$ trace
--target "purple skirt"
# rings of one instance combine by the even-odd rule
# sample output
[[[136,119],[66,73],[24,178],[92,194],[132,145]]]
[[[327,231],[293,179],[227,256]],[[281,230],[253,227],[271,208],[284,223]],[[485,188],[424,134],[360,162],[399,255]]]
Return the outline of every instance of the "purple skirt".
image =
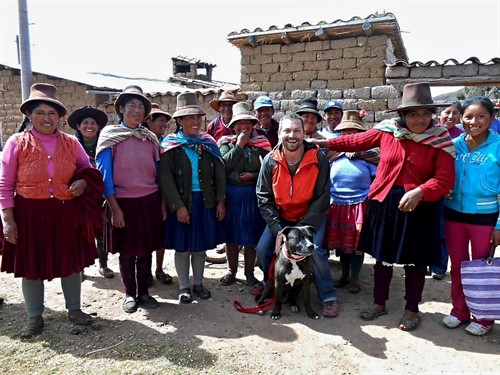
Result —
[[[15,195],[14,216],[16,220],[18,234],[17,245],[4,241],[1,270],[9,273],[13,273],[15,277],[24,277],[31,280],[50,280],[69,276],[74,273],[79,273],[86,267],[94,264],[97,255],[95,241],[90,241],[85,238],[77,222],[80,208],[76,200],[59,200],[54,198],[44,199],[26,199],[19,195]]]
[[[162,248],[163,228],[163,224],[161,210],[161,196],[159,191],[158,191],[143,197],[133,198],[116,198],[118,204],[123,212],[125,224],[125,228],[117,228],[112,226],[110,217],[108,217],[105,233],[106,248],[112,253],[119,253],[125,256],[145,256],[151,254],[154,250]]]

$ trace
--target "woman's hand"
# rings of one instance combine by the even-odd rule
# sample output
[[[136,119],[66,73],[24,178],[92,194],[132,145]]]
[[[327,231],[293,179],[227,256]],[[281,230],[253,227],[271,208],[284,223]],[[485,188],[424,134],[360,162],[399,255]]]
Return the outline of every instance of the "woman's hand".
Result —
[[[330,146],[328,139],[322,139],[312,138],[308,138],[306,141],[315,145],[319,147],[320,148],[325,148],[329,150]]]
[[[254,178],[254,174],[250,172],[243,172],[238,174],[238,179],[243,182],[251,182],[255,180]]]
[[[423,198],[423,194],[422,190],[418,187],[405,193],[401,199],[398,207],[401,211],[406,212],[410,212],[416,209],[416,208],[420,202]]]
[[[238,135],[236,145],[237,145],[242,148],[246,145],[250,138],[250,134],[247,134],[246,132],[242,132]]]
[[[223,202],[218,202],[216,208],[216,219],[217,217],[218,221],[222,221],[224,218],[226,214],[225,203]]]
[[[189,224],[190,222],[190,218],[189,213],[186,207],[181,207],[176,211],[177,219],[180,223]]]
[[[120,207],[116,207],[111,210],[111,222],[114,227],[120,228],[124,228],[125,226],[125,222],[123,212]]]
[[[165,202],[162,199],[161,207],[162,219],[164,222],[167,218],[168,212]]]
[[[84,193],[87,187],[87,183],[84,179],[80,179],[75,181],[69,186],[68,191],[70,193],[77,197]]]
[[[2,210],[3,222],[3,233],[5,240],[13,244],[17,244],[17,235],[18,237],[17,228],[17,224],[14,218],[13,208],[7,208]]]
[[[500,230],[495,229],[492,234],[492,243],[493,243],[497,246],[499,246],[500,244]]]

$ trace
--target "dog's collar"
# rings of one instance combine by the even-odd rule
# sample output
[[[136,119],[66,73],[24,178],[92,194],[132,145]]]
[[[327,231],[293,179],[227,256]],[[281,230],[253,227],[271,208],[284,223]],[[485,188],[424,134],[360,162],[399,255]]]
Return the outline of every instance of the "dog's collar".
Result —
[[[295,256],[295,255],[290,253],[287,248],[284,242],[281,248],[282,254],[288,259],[292,261],[297,262],[305,259],[308,256]]]

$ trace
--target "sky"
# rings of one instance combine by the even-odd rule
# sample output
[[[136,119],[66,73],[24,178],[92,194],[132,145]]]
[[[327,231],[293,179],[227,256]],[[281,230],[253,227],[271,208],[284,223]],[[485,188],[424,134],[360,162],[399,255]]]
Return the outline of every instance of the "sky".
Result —
[[[316,24],[321,21],[348,20],[355,16],[363,18],[375,13],[391,12],[396,16],[410,62],[436,60],[439,64],[452,57],[461,63],[473,55],[484,62],[500,56],[500,0],[372,1],[317,1],[275,0],[232,1],[104,0],[27,0],[31,50],[31,63],[33,71],[71,78],[83,72],[109,73],[123,76],[165,79],[173,75],[171,58],[179,55],[202,60],[218,65],[213,72],[213,79],[239,84],[241,55],[238,48],[228,42],[227,37],[232,31],[253,30],[259,27],[265,30],[274,25],[281,28],[286,24],[299,25],[305,22]],[[19,33],[18,0],[0,0],[0,64],[19,67],[15,39]],[[437,89],[433,94],[441,93]]]

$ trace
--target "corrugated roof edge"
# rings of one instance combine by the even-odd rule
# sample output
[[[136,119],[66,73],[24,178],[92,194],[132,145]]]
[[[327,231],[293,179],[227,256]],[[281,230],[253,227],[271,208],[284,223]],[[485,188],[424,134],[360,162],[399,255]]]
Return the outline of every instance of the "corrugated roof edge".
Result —
[[[434,60],[431,60],[427,62],[423,62],[419,61],[409,62],[402,60],[398,60],[391,64],[386,63],[386,66],[391,67],[397,66],[412,67],[417,67],[421,66],[422,67],[434,66],[457,65],[464,65],[468,63],[473,63],[483,65],[500,64],[500,57],[495,57],[491,59],[486,62],[482,62],[476,57],[468,57],[464,62],[460,63],[455,59],[451,58],[447,59],[442,63],[440,63]]]
[[[253,32],[248,29],[243,29],[240,31],[234,31],[228,34],[229,39],[240,37],[240,36],[252,33],[260,33],[264,34],[269,33],[274,33],[278,31],[283,31],[289,29],[299,30],[300,28],[315,27],[326,25],[330,25],[338,23],[347,23],[355,21],[368,20],[376,18],[377,19],[384,17],[394,18],[396,20],[395,14],[388,12],[381,14],[376,13],[368,15],[366,18],[355,16],[348,20],[337,19],[337,20],[331,22],[321,21],[314,25],[308,22],[304,22],[297,26],[290,24],[286,24],[281,28],[275,25],[270,26],[266,31],[260,27],[255,28]]]

